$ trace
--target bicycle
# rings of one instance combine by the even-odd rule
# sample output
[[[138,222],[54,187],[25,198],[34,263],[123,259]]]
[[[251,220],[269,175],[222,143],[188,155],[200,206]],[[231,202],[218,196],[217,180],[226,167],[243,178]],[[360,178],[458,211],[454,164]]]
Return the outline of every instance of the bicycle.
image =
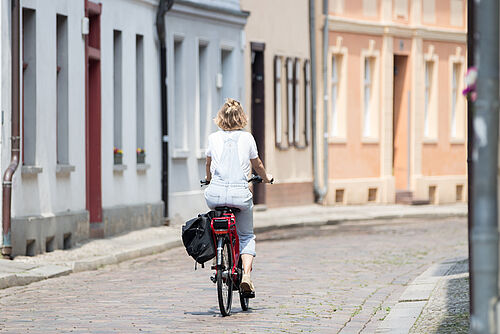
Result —
[[[243,292],[239,288],[243,274],[242,262],[240,257],[239,248],[239,240],[236,228],[236,220],[235,213],[239,212],[239,209],[227,206],[222,206],[214,208],[221,214],[211,219],[211,226],[216,247],[216,264],[210,268],[215,271],[215,275],[210,278],[213,283],[217,285],[217,289],[219,308],[222,316],[229,316],[231,313],[233,290],[239,291],[240,303],[243,311],[247,311],[249,307],[249,298],[255,298],[255,292]],[[253,175],[247,182],[258,183],[263,182],[262,178],[257,175]],[[201,185],[208,185],[210,181],[200,180]]]

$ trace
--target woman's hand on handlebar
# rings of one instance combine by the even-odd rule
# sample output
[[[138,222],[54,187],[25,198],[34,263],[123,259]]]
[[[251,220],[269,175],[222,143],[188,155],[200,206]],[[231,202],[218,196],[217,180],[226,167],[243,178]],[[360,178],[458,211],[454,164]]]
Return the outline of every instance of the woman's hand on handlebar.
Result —
[[[272,184],[274,182],[274,178],[273,178],[272,174],[266,174],[267,180],[264,180],[264,182]]]

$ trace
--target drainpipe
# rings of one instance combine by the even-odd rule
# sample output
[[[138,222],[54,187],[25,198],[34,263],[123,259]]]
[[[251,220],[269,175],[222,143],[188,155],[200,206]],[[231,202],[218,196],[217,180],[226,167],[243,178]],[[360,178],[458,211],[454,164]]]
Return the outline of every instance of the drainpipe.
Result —
[[[496,312],[498,297],[499,250],[498,211],[498,161],[499,117],[499,1],[476,1],[475,13],[474,54],[475,64],[478,68],[477,89],[477,99],[474,103],[473,125],[474,133],[474,139],[472,156],[473,162],[473,196],[472,247],[473,260],[472,265],[473,285],[472,294],[474,306],[470,324],[472,333],[496,333]]]
[[[156,19],[156,25],[160,46],[160,59],[161,79],[160,83],[161,99],[162,138],[162,199],[164,203],[164,218],[168,217],[169,213],[169,185],[168,180],[169,174],[168,170],[169,164],[169,148],[168,144],[169,140],[168,133],[168,107],[167,103],[168,99],[167,92],[167,59],[165,14],[170,10],[174,3],[174,0],[160,0],[158,7]]]
[[[2,254],[3,258],[10,259],[12,254],[11,233],[11,202],[12,182],[13,176],[19,164],[20,147],[19,124],[19,114],[20,110],[19,105],[19,99],[20,95],[19,88],[20,77],[19,51],[20,47],[19,43],[20,39],[20,0],[12,0],[12,4],[11,41],[12,45],[11,49],[12,73],[12,99],[11,103],[12,107],[11,118],[11,161],[4,174],[3,181],[3,197],[2,201],[3,215],[2,219],[3,233]]]
[[[323,119],[324,123],[323,129],[324,133],[323,138],[323,187],[320,187],[319,181],[318,160],[318,149],[317,134],[318,130],[317,117],[317,100],[316,96],[317,90],[316,84],[317,80],[316,69],[317,64],[316,55],[316,38],[315,7],[315,0],[310,0],[309,5],[310,39],[310,43],[312,83],[311,87],[312,91],[312,120],[313,136],[312,140],[313,148],[314,186],[315,198],[317,202],[322,202],[328,190],[328,105],[327,82],[327,67],[328,45],[328,0],[323,0],[323,12],[324,16],[323,37],[323,107],[324,115]]]

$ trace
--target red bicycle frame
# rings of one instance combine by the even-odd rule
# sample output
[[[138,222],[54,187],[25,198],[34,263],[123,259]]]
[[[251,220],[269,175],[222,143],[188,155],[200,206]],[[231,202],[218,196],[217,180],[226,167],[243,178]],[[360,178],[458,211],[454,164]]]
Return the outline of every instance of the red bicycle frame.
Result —
[[[237,267],[240,255],[239,250],[239,240],[236,227],[236,221],[235,217],[233,213],[225,213],[220,217],[212,218],[211,223],[211,228],[213,232],[214,243],[217,247],[217,240],[219,236],[226,235],[229,239],[232,260],[232,267],[231,274],[235,282],[237,279]],[[218,269],[215,265],[216,273]],[[214,228],[214,224],[216,225]]]

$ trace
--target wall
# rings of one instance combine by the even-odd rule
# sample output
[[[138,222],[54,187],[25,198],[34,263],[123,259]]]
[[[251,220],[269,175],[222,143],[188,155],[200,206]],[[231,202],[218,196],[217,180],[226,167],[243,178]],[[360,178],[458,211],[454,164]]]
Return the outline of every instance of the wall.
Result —
[[[207,10],[189,6],[184,2],[175,4],[167,16],[167,42],[169,114],[170,161],[169,168],[170,204],[170,216],[174,223],[180,223],[200,213],[208,210],[199,181],[205,177],[205,147],[201,147],[200,126],[208,125],[209,133],[217,129],[211,120],[222,105],[224,97],[231,97],[241,100],[243,96],[245,87],[243,67],[243,29],[246,19],[246,15],[222,8]],[[207,109],[204,114],[200,107],[198,68],[198,44],[206,44],[207,60]],[[232,50],[232,70],[228,71],[223,79],[224,85],[221,89],[216,87],[217,75],[223,72],[221,54],[223,49]],[[181,61],[175,66],[174,40],[182,41]],[[206,115],[205,119],[200,120],[201,114]],[[181,79],[176,81],[176,76],[181,76]]]
[[[311,142],[304,150],[293,147],[285,149],[278,149],[276,145],[275,118],[274,67],[274,57],[278,56],[298,58],[302,60],[310,60],[309,31],[309,1],[303,0],[288,1],[284,0],[267,1],[263,0],[242,0],[242,8],[251,13],[246,27],[245,70],[246,85],[245,106],[247,111],[251,114],[251,51],[250,42],[265,43],[264,60],[265,112],[266,116],[265,121],[265,168],[278,180],[276,184],[267,186],[267,206],[285,206],[313,203],[312,148]],[[303,82],[299,89],[304,89]],[[286,108],[285,103],[282,108]]]

